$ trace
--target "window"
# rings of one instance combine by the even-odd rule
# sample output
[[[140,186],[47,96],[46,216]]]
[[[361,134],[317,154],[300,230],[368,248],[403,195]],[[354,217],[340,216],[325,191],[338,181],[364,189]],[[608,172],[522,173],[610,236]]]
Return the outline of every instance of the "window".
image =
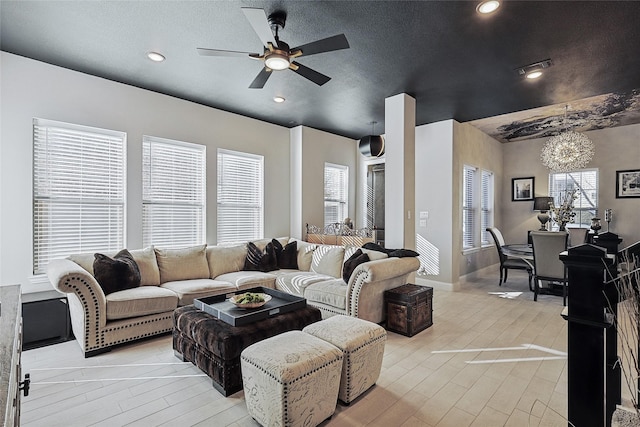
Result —
[[[494,198],[494,190],[493,173],[485,170],[483,170],[481,174],[481,246],[492,245],[492,238],[490,234],[486,229],[493,226]]]
[[[476,227],[476,213],[474,207],[474,193],[476,168],[465,165],[463,169],[463,198],[462,207],[463,221],[462,225],[463,237],[463,249],[470,249],[474,247],[474,238]]]
[[[576,189],[578,190],[577,197],[574,202],[574,211],[576,215],[573,222],[589,227],[591,222],[591,219],[597,215],[598,205],[598,169],[587,169],[585,170],[564,173],[553,173],[549,175],[549,195],[554,198],[554,203],[557,207],[561,204],[567,192]]]
[[[205,146],[176,141],[168,140],[150,136],[143,136],[143,246],[156,245],[164,248],[193,246],[205,242],[206,160],[206,150]]]
[[[34,275],[45,273],[46,267],[51,259],[64,257],[73,253],[115,251],[125,247],[125,207],[126,133],[39,119],[33,119],[33,270]]]
[[[263,166],[264,160],[263,156],[218,149],[217,158],[217,243],[234,242],[244,242],[263,238],[263,220],[264,212],[263,201],[264,185]]]
[[[491,238],[485,228],[493,226],[494,200],[494,181],[492,172],[465,165],[463,169],[463,195],[462,208],[463,222],[462,226],[463,232],[463,250],[471,249],[492,244]]]
[[[324,220],[325,226],[335,223],[342,223],[348,216],[348,167],[329,163],[325,163],[324,172]]]

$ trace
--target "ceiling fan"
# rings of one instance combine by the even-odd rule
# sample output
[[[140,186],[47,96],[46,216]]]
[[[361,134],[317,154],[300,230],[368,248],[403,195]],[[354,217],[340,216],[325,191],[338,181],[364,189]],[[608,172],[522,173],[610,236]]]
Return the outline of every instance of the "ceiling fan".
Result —
[[[344,34],[333,36],[290,49],[288,44],[278,38],[278,30],[284,28],[286,19],[286,13],[281,11],[270,14],[268,19],[263,9],[253,8],[241,8],[250,24],[264,45],[263,54],[244,52],[202,48],[196,48],[199,54],[205,56],[240,57],[248,56],[250,58],[263,61],[264,67],[252,82],[250,88],[259,89],[263,88],[273,71],[289,69],[315,83],[320,86],[328,82],[331,78],[293,60],[299,57],[349,48],[348,42]]]

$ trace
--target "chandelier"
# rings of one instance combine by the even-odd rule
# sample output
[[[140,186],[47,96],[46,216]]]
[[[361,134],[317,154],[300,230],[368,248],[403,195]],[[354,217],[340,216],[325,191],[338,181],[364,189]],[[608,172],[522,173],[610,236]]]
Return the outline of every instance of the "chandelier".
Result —
[[[584,168],[592,160],[594,153],[594,145],[592,141],[582,133],[571,131],[566,131],[550,138],[543,147],[540,158],[543,164],[553,172],[567,172]],[[566,105],[564,121],[566,126],[567,109],[568,108]]]

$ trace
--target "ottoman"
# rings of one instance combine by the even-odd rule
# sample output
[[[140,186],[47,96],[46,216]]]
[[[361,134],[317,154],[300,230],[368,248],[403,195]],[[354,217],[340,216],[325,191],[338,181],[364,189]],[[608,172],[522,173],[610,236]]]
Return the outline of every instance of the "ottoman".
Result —
[[[343,351],[344,357],[340,384],[339,399],[344,403],[349,404],[376,383],[380,375],[386,339],[386,332],[384,328],[374,323],[354,317],[342,315],[337,315],[305,327],[302,331],[322,339],[334,345]]]
[[[243,350],[250,345],[286,331],[299,330],[312,323],[321,320],[321,312],[316,308],[308,306],[304,308],[281,314],[243,326],[232,326],[191,305],[176,308],[173,318],[173,347],[176,357],[182,360],[191,362],[203,371],[212,379],[214,388],[226,397],[242,389],[242,378],[240,370],[240,355]]]
[[[323,340],[299,331],[290,331],[249,346],[241,353],[241,362],[244,393],[248,412],[261,426],[316,426],[332,415],[335,411],[341,374],[343,354],[339,349]]]

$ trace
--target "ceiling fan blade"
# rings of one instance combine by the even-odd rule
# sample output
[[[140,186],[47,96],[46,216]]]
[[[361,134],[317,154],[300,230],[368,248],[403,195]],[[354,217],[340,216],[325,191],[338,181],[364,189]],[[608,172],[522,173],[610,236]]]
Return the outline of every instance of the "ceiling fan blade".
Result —
[[[256,89],[262,89],[272,73],[272,72],[269,68],[264,67],[256,77],[250,85],[249,88]]]
[[[303,65],[296,62],[291,62],[295,67],[291,67],[290,69],[300,75],[306,78],[320,86],[321,86],[328,82],[331,78],[316,71]]]
[[[266,15],[263,9],[253,8],[242,8],[242,10],[250,24],[262,42],[265,47],[268,47],[268,43],[270,43],[277,47],[277,43],[273,34]]]
[[[345,35],[343,33],[335,36],[313,42],[291,49],[292,53],[297,50],[302,50],[302,56],[307,56],[320,53],[344,49],[346,49],[350,47]]]
[[[197,48],[198,53],[203,56],[210,56],[233,57],[246,57],[252,55],[257,55],[247,52],[232,51],[224,50],[213,49],[203,48]]]

